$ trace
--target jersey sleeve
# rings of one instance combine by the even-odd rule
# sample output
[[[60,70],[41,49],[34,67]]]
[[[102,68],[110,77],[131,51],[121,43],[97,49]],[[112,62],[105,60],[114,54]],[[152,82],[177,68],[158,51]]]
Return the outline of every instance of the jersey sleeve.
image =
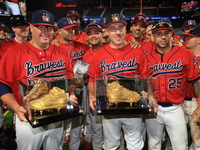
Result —
[[[187,71],[187,75],[188,81],[190,81],[194,80],[198,78],[200,78],[200,70],[199,72],[197,64],[196,61],[197,63],[197,58],[191,50],[188,51],[188,56],[187,58],[189,62],[189,64],[187,68],[188,69]]]
[[[14,81],[18,80],[17,75],[19,71],[19,66],[17,62],[19,62],[18,58],[19,58],[16,53],[14,49],[14,47],[10,47],[8,50],[3,56],[1,60],[0,67],[0,72],[4,72],[0,74],[0,82],[1,82],[11,87],[14,83]]]

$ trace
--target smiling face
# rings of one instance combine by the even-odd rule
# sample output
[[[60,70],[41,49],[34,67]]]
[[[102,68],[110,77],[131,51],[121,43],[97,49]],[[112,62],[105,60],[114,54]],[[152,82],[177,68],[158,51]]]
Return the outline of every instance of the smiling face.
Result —
[[[109,37],[110,41],[110,46],[113,48],[120,48],[126,45],[126,43],[124,39],[126,34],[126,25],[125,27],[124,23],[113,23],[108,26],[106,31]]]
[[[132,34],[133,38],[138,39],[140,39],[145,32],[145,27],[144,23],[141,22],[141,21],[138,21],[134,22],[130,28],[130,29],[132,32]]]
[[[42,45],[48,45],[52,39],[54,32],[53,28],[54,29],[55,28],[48,26],[37,26],[31,25],[30,27],[32,35],[32,42],[33,40],[34,44],[37,44],[39,48]]]
[[[88,36],[88,41],[92,46],[97,45],[101,43],[102,43],[102,39],[103,37],[101,32],[97,29],[90,29],[87,34]]]

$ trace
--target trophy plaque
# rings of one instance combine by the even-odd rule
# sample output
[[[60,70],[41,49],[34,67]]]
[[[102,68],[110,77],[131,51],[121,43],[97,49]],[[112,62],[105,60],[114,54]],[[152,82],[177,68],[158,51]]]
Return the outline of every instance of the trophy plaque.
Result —
[[[96,79],[96,105],[97,115],[123,115],[128,114],[137,115],[141,114],[151,118],[152,117],[154,118],[156,114],[154,113],[153,108],[149,105],[147,97],[147,78],[143,78],[135,77],[134,78],[120,79]]]
[[[84,111],[80,104],[82,99],[82,92],[80,92],[83,85],[83,79],[81,78],[73,78],[71,79],[67,79],[52,81],[48,81],[40,80],[35,84],[24,85],[23,88],[24,97],[23,98],[24,104],[27,111],[26,117],[33,128],[41,126],[60,121],[67,119],[73,118],[84,114]],[[76,96],[78,99],[78,104],[74,103],[74,101],[70,99],[68,91],[73,85],[76,85]]]

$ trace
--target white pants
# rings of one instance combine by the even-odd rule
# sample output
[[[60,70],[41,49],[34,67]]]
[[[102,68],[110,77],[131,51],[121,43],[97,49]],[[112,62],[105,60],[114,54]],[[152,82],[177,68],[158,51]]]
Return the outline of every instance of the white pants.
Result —
[[[163,136],[163,130],[165,126],[172,144],[173,150],[188,150],[188,146],[187,132],[186,123],[183,110],[181,104],[180,105],[176,105],[168,107],[163,107],[159,105],[158,106],[158,110],[157,117],[152,119],[146,119],[147,134],[148,136],[149,147],[154,150],[160,150],[161,148],[161,143]]]
[[[12,15],[20,15],[21,14],[20,9],[18,3],[10,2],[6,0],[5,3],[7,5],[11,11]]]
[[[143,137],[141,133],[142,119],[140,118],[119,118],[109,119],[104,117],[103,120],[103,128],[104,140],[103,149],[106,150],[116,150],[120,145],[120,137],[121,139],[120,133],[121,129],[123,130],[124,134],[124,138],[126,142],[128,150],[140,150],[143,148],[144,144]]]
[[[200,150],[200,131],[199,127],[195,122],[194,124],[195,117],[193,118],[191,118],[191,116],[193,112],[198,106],[198,104],[196,98],[192,98],[192,100],[190,101],[184,100],[183,105],[182,103],[182,107],[184,111],[187,123],[188,121],[189,123],[191,136],[193,141],[191,146],[190,146],[189,150]]]
[[[16,114],[14,115],[15,119],[16,137],[17,146],[18,150],[39,150],[43,144],[43,149],[46,150],[62,150],[62,143],[63,131],[62,122],[53,123],[46,126],[45,126],[34,128],[28,123],[20,121],[17,115]]]

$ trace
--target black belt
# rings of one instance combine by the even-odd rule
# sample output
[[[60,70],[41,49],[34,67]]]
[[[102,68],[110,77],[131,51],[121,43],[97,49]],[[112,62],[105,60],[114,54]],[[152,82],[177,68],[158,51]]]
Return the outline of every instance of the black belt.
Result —
[[[191,98],[186,98],[183,100],[190,101],[193,99]]]
[[[169,107],[174,105],[175,104],[167,103],[159,103],[157,104],[163,107]]]

